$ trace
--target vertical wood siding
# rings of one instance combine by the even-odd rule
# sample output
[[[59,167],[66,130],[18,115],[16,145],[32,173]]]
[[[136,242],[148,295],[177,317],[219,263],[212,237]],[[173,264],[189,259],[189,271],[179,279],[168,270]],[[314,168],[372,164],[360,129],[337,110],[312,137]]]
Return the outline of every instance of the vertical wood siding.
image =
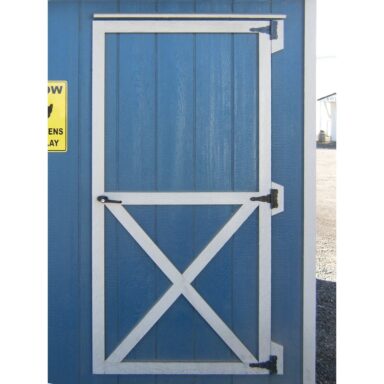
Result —
[[[301,382],[302,312],[303,91],[303,24],[304,0],[153,0],[77,1],[51,0],[49,4],[49,80],[68,80],[69,150],[64,154],[49,153],[49,382],[53,384],[163,384],[167,383],[222,384],[274,383],[295,384]],[[272,338],[284,346],[285,374],[280,377],[125,376],[92,374],[91,321],[91,66],[92,14],[117,12],[160,13],[286,13],[285,49],[272,56],[272,180],[285,186],[285,212],[272,219]],[[106,39],[106,189],[138,191],[238,191],[257,190],[258,181],[257,40],[255,35],[111,35]],[[224,247],[193,284],[207,301],[253,353],[257,354],[258,285],[257,276],[258,216],[254,213],[230,242]],[[126,334],[168,288],[171,284],[111,214],[106,214],[106,351],[111,352]],[[157,206],[126,208],[182,272],[238,207]],[[237,360],[221,340],[183,298],[179,299],[126,359],[195,360]]]

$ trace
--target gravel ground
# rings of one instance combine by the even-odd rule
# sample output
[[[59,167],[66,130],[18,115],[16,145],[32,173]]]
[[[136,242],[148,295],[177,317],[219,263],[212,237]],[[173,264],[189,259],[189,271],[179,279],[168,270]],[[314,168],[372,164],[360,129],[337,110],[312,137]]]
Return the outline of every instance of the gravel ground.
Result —
[[[317,149],[317,274],[317,362],[316,366],[317,372],[317,384],[332,384],[336,383],[336,211],[335,207],[336,199],[336,149]]]

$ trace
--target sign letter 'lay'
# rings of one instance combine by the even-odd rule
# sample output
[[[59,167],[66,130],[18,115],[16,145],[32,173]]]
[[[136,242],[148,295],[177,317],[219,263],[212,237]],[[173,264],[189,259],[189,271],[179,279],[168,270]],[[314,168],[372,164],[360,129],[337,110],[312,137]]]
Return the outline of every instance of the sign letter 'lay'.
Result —
[[[49,81],[48,84],[48,152],[67,152],[67,81]]]

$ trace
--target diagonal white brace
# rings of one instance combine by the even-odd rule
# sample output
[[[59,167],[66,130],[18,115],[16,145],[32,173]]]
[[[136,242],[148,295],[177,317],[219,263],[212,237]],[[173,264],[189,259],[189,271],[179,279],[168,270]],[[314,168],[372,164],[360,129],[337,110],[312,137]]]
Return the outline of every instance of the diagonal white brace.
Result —
[[[186,270],[183,275],[186,277],[187,281],[191,283],[208,264],[219,251],[255,210],[260,204],[252,202],[247,204],[242,205],[239,209],[223,227],[203,250],[196,258]]]
[[[164,273],[173,283],[180,278],[180,273],[178,270],[161,250],[127,211],[121,204],[106,204],[105,205],[115,217],[148,255]]]
[[[247,364],[258,362],[256,358],[246,347],[225,323],[207,303],[195,289],[192,285],[188,285],[183,289],[183,294],[195,309],[236,355],[243,363]]]
[[[172,285],[168,290],[146,314],[141,320],[123,340],[106,360],[107,362],[118,363],[122,361],[148,332],[178,298],[181,294],[180,286]]]
[[[182,275],[159,248],[132,217],[122,206],[110,204],[105,205],[170,280],[173,282],[173,286],[168,290],[118,346],[108,358],[107,361],[113,363],[121,362],[125,357],[154,325],[182,293],[198,312],[239,358],[243,363],[257,362],[257,360],[231,330],[190,284],[213,258],[217,253],[255,210],[258,204],[244,204],[231,218],[191,264]]]

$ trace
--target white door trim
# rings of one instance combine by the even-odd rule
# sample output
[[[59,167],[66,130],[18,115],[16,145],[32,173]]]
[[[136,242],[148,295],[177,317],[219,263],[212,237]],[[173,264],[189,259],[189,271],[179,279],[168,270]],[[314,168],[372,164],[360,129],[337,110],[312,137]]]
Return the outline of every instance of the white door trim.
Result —
[[[282,211],[281,207],[273,211],[268,203],[250,202],[250,198],[270,193],[272,185],[271,176],[271,54],[277,50],[276,43],[281,37],[274,41],[270,40],[269,31],[272,21],[259,20],[253,21],[228,21],[214,20],[214,14],[211,20],[187,21],[158,20],[152,21],[123,20],[114,21],[94,20],[93,25],[93,96],[92,120],[93,127],[92,154],[92,271],[93,373],[120,374],[126,373],[139,374],[265,374],[270,372],[266,368],[251,368],[248,364],[269,360],[271,354],[278,356],[278,373],[282,374],[283,364],[283,347],[271,341],[271,215]],[[105,192],[104,166],[105,50],[105,33],[259,33],[259,39],[259,181],[259,191],[241,192],[237,193],[229,192],[170,192]],[[190,284],[258,206],[260,219],[259,234],[259,354],[258,361]],[[107,359],[105,355],[105,336],[104,215],[105,209],[109,209],[118,220],[173,283],[171,287]],[[237,204],[241,207],[182,275],[129,214],[121,204],[100,203],[96,198],[104,194],[114,200],[121,200],[122,204],[145,205],[167,204],[171,201],[178,204],[227,204]],[[239,358],[240,363],[168,362],[122,362],[126,355],[133,348],[177,298],[180,294],[184,295],[200,314]],[[283,186],[278,186],[280,200],[282,198]],[[261,28],[250,32],[251,28]]]
[[[316,124],[316,0],[305,0],[305,26],[304,49],[304,170],[304,199],[303,254],[303,384],[315,384],[316,380],[316,134],[315,130]]]
[[[231,20],[235,19],[236,20],[242,19],[249,20],[282,20],[286,18],[286,15],[276,14],[218,14],[188,13],[184,13],[180,14],[176,13],[164,14],[156,14],[151,13],[139,14],[129,14],[120,13],[116,14],[94,14],[93,19],[112,19],[149,20],[153,19],[162,20],[175,20],[179,19],[186,20],[186,19],[193,20],[202,20],[200,19],[217,20],[226,19]]]
[[[249,202],[252,197],[262,196],[262,192],[176,192],[178,193],[170,192],[104,192],[111,199],[122,201],[122,205],[242,205]]]
[[[144,21],[140,20],[119,20],[109,21],[99,20],[95,23],[106,33],[191,33],[256,33],[251,31],[252,28],[262,28],[269,27],[270,21],[259,20],[253,21],[239,21],[235,20],[223,21],[217,21],[195,20],[191,21],[179,20],[148,20]]]
[[[271,53],[271,41],[268,34],[259,34],[259,89],[264,91],[259,93],[259,143],[264,143],[259,148],[259,190],[263,193],[268,193],[271,188]],[[259,270],[264,272],[259,274],[259,330],[259,359],[262,361],[267,361],[271,355],[270,351],[271,333],[271,224],[271,220],[270,207],[266,204],[261,204],[259,208]]]

